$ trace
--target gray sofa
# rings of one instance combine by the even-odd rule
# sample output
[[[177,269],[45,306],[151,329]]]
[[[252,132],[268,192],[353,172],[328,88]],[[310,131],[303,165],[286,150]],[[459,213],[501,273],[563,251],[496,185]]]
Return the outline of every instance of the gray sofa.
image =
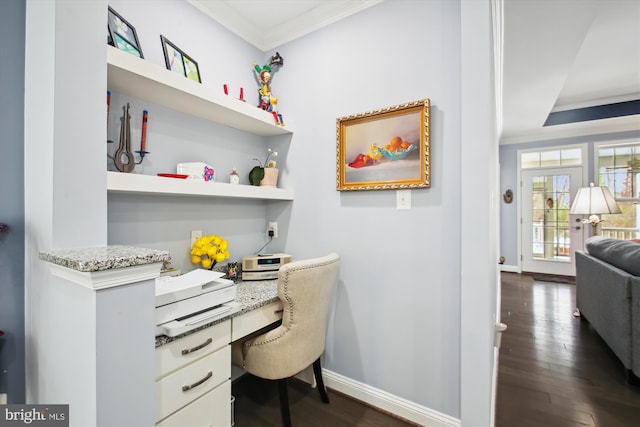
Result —
[[[586,251],[576,251],[576,303],[582,317],[587,320],[620,360],[627,371],[627,379],[637,384],[640,371],[640,245],[635,242],[594,236],[585,241]]]

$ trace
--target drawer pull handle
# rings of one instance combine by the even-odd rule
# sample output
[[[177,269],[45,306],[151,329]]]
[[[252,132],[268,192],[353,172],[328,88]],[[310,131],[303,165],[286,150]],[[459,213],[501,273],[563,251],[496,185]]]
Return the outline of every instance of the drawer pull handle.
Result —
[[[209,371],[207,375],[205,377],[198,381],[190,385],[186,385],[182,387],[182,391],[185,392],[198,386],[202,384],[212,377],[212,371]]]
[[[280,310],[276,310],[275,309],[274,314],[282,314],[284,310],[285,309],[278,309]]]
[[[180,352],[183,356],[201,349],[207,346],[213,342],[212,338],[208,338],[205,342],[201,344],[190,349],[184,349]]]

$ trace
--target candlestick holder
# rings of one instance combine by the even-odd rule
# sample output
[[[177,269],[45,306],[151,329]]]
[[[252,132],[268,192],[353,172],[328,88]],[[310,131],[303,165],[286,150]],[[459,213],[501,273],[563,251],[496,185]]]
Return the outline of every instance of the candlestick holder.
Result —
[[[129,113],[130,106],[128,102],[127,105],[123,107],[123,114],[120,119],[121,123],[120,135],[118,148],[113,156],[107,154],[107,157],[112,160],[116,169],[120,172],[128,173],[132,171],[135,167],[143,162],[146,155],[151,153],[145,150],[134,151],[140,156],[140,160],[136,161],[132,150],[131,149],[131,134],[130,121],[131,117]]]
[[[135,161],[135,159],[133,155],[130,157],[125,153],[122,154],[127,157],[127,162],[122,162],[124,161],[117,162],[115,157],[108,154],[107,153],[107,157],[113,161],[116,168],[119,172],[129,173],[134,169],[136,165],[142,164],[146,155],[151,153],[147,151],[142,151],[136,150],[135,153],[137,153],[140,157],[139,161]],[[133,162],[130,160],[133,159]]]

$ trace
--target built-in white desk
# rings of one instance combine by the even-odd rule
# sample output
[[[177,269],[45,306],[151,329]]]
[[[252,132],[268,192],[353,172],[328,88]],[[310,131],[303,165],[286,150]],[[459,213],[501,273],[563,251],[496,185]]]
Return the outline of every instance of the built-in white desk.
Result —
[[[173,337],[162,336],[156,337],[156,411],[155,418],[157,426],[174,426],[178,427],[197,424],[227,427],[231,425],[231,381],[242,372],[241,368],[233,367],[237,371],[233,372],[231,360],[231,343],[282,319],[282,305],[277,296],[277,280],[261,281],[241,282],[237,284],[236,302],[241,303],[239,311],[179,336]]]
[[[93,407],[86,421],[75,417],[70,425],[144,425],[171,426],[206,425],[218,427],[229,427],[231,423],[231,343],[282,318],[282,307],[277,296],[277,280],[238,283],[236,302],[240,302],[240,311],[177,337],[155,337],[155,350],[151,343],[155,328],[155,278],[159,277],[161,264],[171,258],[167,251],[115,245],[84,248],[60,249],[40,252],[40,259],[48,263],[52,274],[51,293],[56,299],[50,302],[65,311],[74,313],[76,321],[56,331],[55,339],[68,344],[47,348],[41,357],[45,362],[56,366],[55,372],[43,372],[53,389],[58,391],[57,398],[73,407]],[[68,348],[82,336],[82,344],[71,354]],[[95,363],[82,363],[88,359]]]

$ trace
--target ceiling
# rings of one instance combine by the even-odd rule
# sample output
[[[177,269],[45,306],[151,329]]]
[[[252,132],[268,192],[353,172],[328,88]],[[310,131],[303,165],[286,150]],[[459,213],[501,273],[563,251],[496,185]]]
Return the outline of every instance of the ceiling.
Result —
[[[503,11],[504,21],[503,50],[503,99],[502,106],[503,118],[502,143],[509,143],[640,129],[640,115],[571,123],[545,127],[544,123],[552,112],[640,99],[640,0],[557,0],[553,1],[505,0]]]
[[[346,17],[379,3],[384,0],[229,0],[185,0],[193,5],[245,40],[264,52],[268,51]]]
[[[640,129],[640,116],[636,115],[549,126],[543,126],[549,115],[553,112],[640,99],[640,0],[503,0],[503,10],[502,129],[501,144]],[[259,49],[265,52],[383,1],[374,0],[186,0]]]

